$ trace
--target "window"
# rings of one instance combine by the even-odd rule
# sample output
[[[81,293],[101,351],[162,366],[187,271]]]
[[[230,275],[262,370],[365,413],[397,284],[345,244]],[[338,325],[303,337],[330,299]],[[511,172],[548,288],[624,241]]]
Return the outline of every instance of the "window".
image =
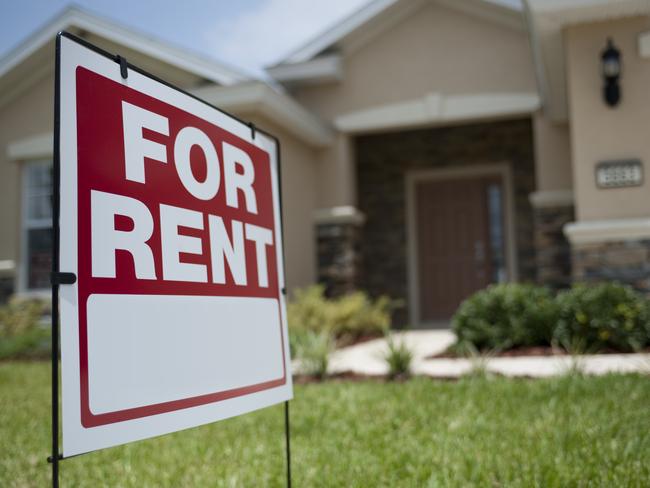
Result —
[[[492,281],[498,283],[505,282],[507,277],[504,247],[505,233],[503,218],[503,202],[502,187],[500,183],[489,183],[487,189],[488,210],[489,222],[489,233],[491,256]]]
[[[50,161],[39,161],[26,164],[24,168],[23,181],[23,271],[23,285],[26,290],[37,290],[49,287],[52,255],[52,166]]]

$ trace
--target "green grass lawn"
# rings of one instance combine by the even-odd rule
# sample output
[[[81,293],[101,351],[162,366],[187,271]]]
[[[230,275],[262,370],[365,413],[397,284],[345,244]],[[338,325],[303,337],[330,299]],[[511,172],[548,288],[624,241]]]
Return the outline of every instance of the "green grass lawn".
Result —
[[[293,481],[295,487],[330,486],[432,486],[650,486],[650,378],[641,376],[572,377],[547,380],[476,379],[447,382],[418,378],[404,383],[362,382],[329,382],[296,387],[292,410]],[[282,486],[284,482],[283,406],[277,406],[242,417],[62,461],[61,475],[62,487],[144,486],[242,486],[249,487]],[[0,363],[0,486],[48,486],[50,470],[45,461],[49,446],[49,367],[47,363]]]

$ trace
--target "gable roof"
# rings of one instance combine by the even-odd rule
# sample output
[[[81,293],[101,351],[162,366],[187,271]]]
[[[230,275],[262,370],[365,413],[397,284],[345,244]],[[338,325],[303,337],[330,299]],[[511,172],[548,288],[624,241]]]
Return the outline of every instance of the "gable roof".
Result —
[[[188,72],[221,85],[229,85],[250,79],[249,77],[235,69],[218,62],[180,48],[172,46],[150,36],[135,31],[87,12],[75,6],[67,8],[32,35],[24,42],[11,51],[0,60],[0,79],[46,45],[50,44],[59,31],[72,29],[91,32],[107,40],[140,52],[164,62],[174,67]]]
[[[434,3],[498,23],[511,28],[523,30],[525,25],[519,9],[485,0],[373,0],[340,22],[293,51],[280,61],[266,69],[272,77],[276,71],[283,76],[286,66],[309,62],[321,54],[327,53],[350,38],[355,37],[364,37],[362,31],[385,27],[427,3]]]
[[[74,33],[98,45],[110,52],[120,52],[136,65],[157,75],[178,86],[228,110],[242,110],[259,113],[267,117],[307,144],[318,147],[328,145],[331,139],[331,129],[289,97],[267,85],[221,63],[167,44],[154,38],[131,30],[96,16],[76,7],[69,7],[6,56],[0,60],[0,107],[23,93],[52,73],[54,68],[54,40],[57,33],[64,30]],[[51,140],[51,134],[47,134],[38,141]],[[20,144],[13,149],[21,150]],[[155,71],[164,70],[164,75]]]

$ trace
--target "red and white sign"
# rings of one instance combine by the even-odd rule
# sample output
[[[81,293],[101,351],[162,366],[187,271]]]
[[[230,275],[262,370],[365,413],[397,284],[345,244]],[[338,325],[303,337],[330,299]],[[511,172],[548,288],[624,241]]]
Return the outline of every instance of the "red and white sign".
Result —
[[[276,141],[263,133],[253,134],[248,126],[185,94],[131,69],[123,80],[118,63],[63,36],[60,41],[60,270],[77,274],[77,283],[60,287],[63,413],[63,454],[67,456],[191,427],[255,410],[291,398],[292,392],[286,321]]]

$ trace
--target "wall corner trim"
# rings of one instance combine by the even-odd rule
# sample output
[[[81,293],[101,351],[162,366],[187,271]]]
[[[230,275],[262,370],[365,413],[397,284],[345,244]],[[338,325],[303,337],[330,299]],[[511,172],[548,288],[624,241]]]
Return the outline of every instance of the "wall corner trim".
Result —
[[[647,31],[638,35],[638,53],[641,58],[650,58],[650,31]]]

